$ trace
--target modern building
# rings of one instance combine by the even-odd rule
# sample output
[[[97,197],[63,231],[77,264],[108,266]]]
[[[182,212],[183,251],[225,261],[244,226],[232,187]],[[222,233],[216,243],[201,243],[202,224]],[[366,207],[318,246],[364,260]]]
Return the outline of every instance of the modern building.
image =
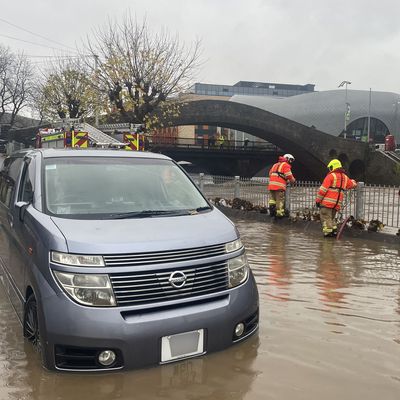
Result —
[[[348,111],[346,122],[346,137],[355,140],[370,141],[374,143],[384,143],[385,136],[390,133],[394,135],[397,143],[400,143],[400,94],[388,92],[357,90],[347,90],[347,101],[345,95],[345,90],[332,90],[330,91],[315,92],[286,98],[279,98],[268,96],[234,96],[229,100],[257,107],[308,126],[312,126],[321,131],[336,136],[344,136],[345,118],[346,111]],[[349,105],[347,108],[346,101]]]
[[[389,133],[394,135],[396,142],[400,145],[400,95],[392,92],[357,90],[349,90],[341,89],[320,92],[314,91],[315,85],[311,84],[301,85],[241,81],[233,85],[216,85],[200,83],[194,84],[189,91],[194,94],[207,97],[217,97],[257,107],[335,136],[345,136],[350,139],[368,141],[375,143],[384,143],[385,138]],[[185,128],[184,138],[191,138],[196,142],[206,141],[221,134],[232,143],[237,143],[241,147],[246,139],[255,142],[263,142],[262,140],[243,132],[205,125]],[[177,137],[181,137],[181,126]]]
[[[187,92],[198,95],[211,96],[219,96],[229,98],[237,95],[271,97],[283,98],[301,94],[314,92],[315,84],[298,85],[294,84],[287,84],[264,82],[240,81],[233,85],[223,85],[215,84],[195,83]],[[194,136],[196,142],[207,141],[211,138],[215,138],[222,135],[228,140],[242,146],[245,140],[253,142],[264,142],[263,140],[251,135],[235,130],[220,128],[213,126],[204,125],[194,126]]]
[[[260,82],[244,81],[240,81],[233,85],[223,85],[215,84],[195,83],[187,92],[199,95],[214,96],[220,96],[231,97],[235,95],[266,96],[290,97],[291,96],[307,93],[314,92],[315,85],[311,84],[301,85]]]

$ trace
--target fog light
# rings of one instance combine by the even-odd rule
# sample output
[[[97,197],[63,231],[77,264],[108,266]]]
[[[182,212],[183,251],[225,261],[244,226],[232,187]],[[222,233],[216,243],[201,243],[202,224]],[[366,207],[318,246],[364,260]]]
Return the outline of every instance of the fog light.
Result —
[[[98,360],[100,364],[104,366],[108,366],[112,365],[115,361],[116,359],[116,355],[114,351],[110,350],[103,350],[98,356]]]
[[[245,328],[245,327],[243,323],[240,323],[236,325],[235,330],[235,336],[238,337],[242,336],[244,332]]]

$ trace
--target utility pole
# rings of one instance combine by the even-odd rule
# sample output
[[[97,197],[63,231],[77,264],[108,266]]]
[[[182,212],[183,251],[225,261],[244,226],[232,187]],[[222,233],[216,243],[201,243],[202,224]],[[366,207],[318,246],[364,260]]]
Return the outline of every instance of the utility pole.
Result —
[[[99,123],[99,109],[98,86],[99,82],[98,77],[98,73],[99,59],[98,61],[99,56],[98,55],[94,55],[95,65],[95,71],[96,87],[97,85],[96,91],[96,95],[95,114],[95,126],[98,127]]]
[[[347,136],[347,122],[350,117],[350,104],[348,103],[347,96],[347,86],[352,83],[349,81],[342,81],[338,86],[339,88],[345,86],[345,104],[344,123],[344,137],[346,140]]]

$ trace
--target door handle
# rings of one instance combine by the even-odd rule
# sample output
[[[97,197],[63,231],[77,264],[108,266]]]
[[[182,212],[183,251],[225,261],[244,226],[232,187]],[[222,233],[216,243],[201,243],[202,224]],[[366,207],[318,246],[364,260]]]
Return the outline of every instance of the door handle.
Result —
[[[13,215],[9,214],[8,215],[8,220],[12,229],[13,226]]]

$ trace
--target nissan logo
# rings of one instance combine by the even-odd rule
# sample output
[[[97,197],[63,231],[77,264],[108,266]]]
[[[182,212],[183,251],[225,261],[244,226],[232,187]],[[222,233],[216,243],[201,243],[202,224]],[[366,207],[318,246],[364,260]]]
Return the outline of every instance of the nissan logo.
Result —
[[[172,287],[173,286],[175,288],[181,288],[185,285],[187,278],[185,274],[183,272],[179,271],[176,271],[172,272],[168,280]]]

